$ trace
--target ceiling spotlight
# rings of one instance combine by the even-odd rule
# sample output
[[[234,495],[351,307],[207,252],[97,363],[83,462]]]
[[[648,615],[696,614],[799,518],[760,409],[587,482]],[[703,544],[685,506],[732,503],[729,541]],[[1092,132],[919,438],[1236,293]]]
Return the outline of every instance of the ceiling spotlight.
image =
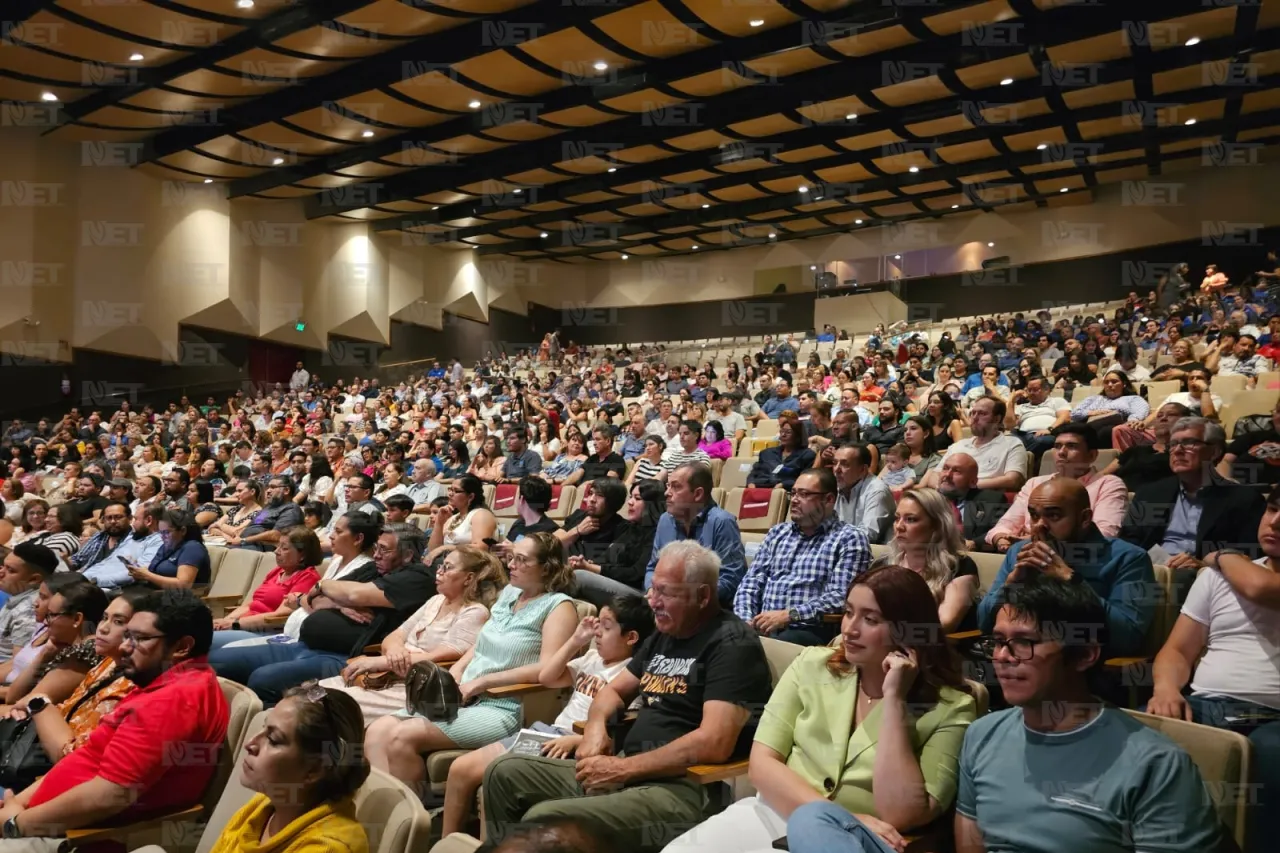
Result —
[[[616,167],[609,167],[607,170],[608,173],[614,173],[618,170],[617,169]]]
[[[236,6],[241,9],[248,9],[253,8],[255,4],[254,0],[237,0]]]
[[[629,255],[625,253],[624,253],[622,254],[621,255],[621,259],[625,261],[629,259]]]
[[[433,206],[432,209],[433,211],[441,209],[439,205],[435,205],[437,206]]]
[[[765,21],[762,19],[752,19],[749,21],[749,25],[754,28],[759,27],[764,25]]]
[[[593,67],[596,71],[600,71],[602,72],[607,70],[608,66],[607,62],[603,61],[598,61],[594,63]]]
[[[768,235],[769,239],[776,239],[777,235],[776,232],[770,232]]]
[[[208,184],[212,183],[214,179],[210,178],[205,178],[203,182],[203,183]]]
[[[911,166],[908,171],[911,173],[917,173],[920,171],[919,167],[915,166]]]
[[[1069,188],[1065,187],[1061,187],[1059,191],[1061,193],[1065,193],[1069,192]]]
[[[275,157],[272,162],[272,165],[282,165],[284,162],[284,158],[280,157]]]
[[[903,257],[899,254],[895,254],[894,257],[895,260],[901,260],[901,257]]]
[[[961,206],[958,204],[953,204],[951,207],[952,210],[957,209]]]
[[[855,224],[859,225],[863,224],[864,220],[862,219],[855,219]]]
[[[135,62],[142,61],[144,58],[143,54],[138,52],[134,52],[129,56],[129,60]]]
[[[55,102],[59,100],[58,96],[51,92],[46,91],[41,94],[41,100],[47,102]]]
[[[798,192],[803,193],[808,193],[809,189],[806,185],[802,185],[798,188]]]
[[[521,188],[516,188],[513,190],[513,194],[521,194],[523,193],[523,189]]]
[[[701,205],[702,209],[707,209],[711,206],[710,205],[706,203],[705,203]]]
[[[1197,124],[1197,119],[1193,118],[1185,120],[1184,125],[1187,126],[1191,126]]]
[[[1000,85],[1005,86],[1012,85],[1015,79],[1012,78],[1005,78],[1000,81]]]
[[[853,121],[857,119],[857,113],[850,113],[845,115],[845,120],[849,121]]]
[[[1193,36],[1185,42],[1185,46],[1192,47],[1198,45],[1202,40],[1198,37]]]
[[[544,231],[540,233],[540,238],[544,239],[549,237],[549,233]]]
[[[692,250],[698,250],[699,248],[700,247],[696,244],[695,243],[692,247]]]
[[[995,244],[994,242],[988,242],[987,244],[988,248],[994,248]]]
[[[809,269],[812,271],[816,271],[817,267],[816,265],[810,265]]]
[[[470,109],[476,109],[480,108],[482,104],[479,100],[471,100],[468,105]]]
[[[362,131],[361,136],[364,138],[371,138],[375,135],[373,130],[365,129],[367,130]]]
[[[1036,150],[1038,150],[1042,151],[1047,149],[1049,144],[1045,143],[1041,143],[1038,145]]]

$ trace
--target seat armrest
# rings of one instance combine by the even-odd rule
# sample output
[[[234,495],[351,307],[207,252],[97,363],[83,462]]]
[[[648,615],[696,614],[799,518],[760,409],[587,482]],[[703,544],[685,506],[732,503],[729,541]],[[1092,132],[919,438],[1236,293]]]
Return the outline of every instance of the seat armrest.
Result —
[[[977,638],[983,635],[980,630],[970,630],[950,633],[946,635],[948,640],[955,641],[959,641]]]
[[[90,827],[67,830],[65,848],[76,848],[107,841],[117,841],[128,833],[151,827],[158,826],[171,821],[196,821],[204,816],[204,807],[199,804],[183,810],[157,815],[134,823],[104,827]]]
[[[1137,657],[1117,657],[1104,660],[1104,666],[1108,668],[1118,669],[1137,664],[1149,662],[1149,658],[1139,656]]]
[[[513,698],[545,691],[553,691],[563,689],[547,687],[539,683],[520,683],[516,684],[494,687],[485,691],[486,695],[496,698]]]
[[[209,595],[204,596],[202,600],[211,608],[215,606],[239,605],[245,596],[241,595],[225,594],[227,595],[219,595],[215,596]]]
[[[267,614],[264,618],[264,625],[274,627],[281,627],[285,625],[288,620],[289,616],[285,614]]]
[[[686,778],[700,784],[710,784],[729,780],[748,774],[749,760],[743,760],[721,764],[693,765],[686,770]]]

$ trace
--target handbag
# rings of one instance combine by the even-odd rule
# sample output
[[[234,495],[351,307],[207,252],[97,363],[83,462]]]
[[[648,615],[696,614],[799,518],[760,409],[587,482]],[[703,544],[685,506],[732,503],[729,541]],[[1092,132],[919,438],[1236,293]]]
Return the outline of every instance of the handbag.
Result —
[[[406,710],[424,717],[433,722],[451,722],[455,720],[462,701],[461,692],[457,683],[449,671],[430,661],[423,661],[414,664],[409,670],[405,681],[406,695]]]
[[[39,741],[36,727],[30,718],[19,720],[6,717],[0,720],[0,787],[20,791],[34,783],[36,779],[52,769],[53,763]],[[122,676],[118,675],[112,678],[103,678],[91,688],[63,716],[69,720],[84,703]]]
[[[367,690],[374,691],[384,690],[401,681],[394,672],[388,671],[381,672],[361,672],[352,679],[351,685]]]

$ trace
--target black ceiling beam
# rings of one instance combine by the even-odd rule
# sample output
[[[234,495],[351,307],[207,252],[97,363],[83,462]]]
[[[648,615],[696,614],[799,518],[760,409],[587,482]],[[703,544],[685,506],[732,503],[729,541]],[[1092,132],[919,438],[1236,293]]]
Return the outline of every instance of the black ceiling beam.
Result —
[[[57,5],[56,0],[10,0],[5,4],[4,17],[14,28],[40,12],[51,9]]]
[[[1236,24],[1233,35],[1238,50],[1237,54],[1228,70],[1228,79],[1243,78],[1238,82],[1247,82],[1251,74],[1252,67],[1248,64],[1249,55],[1256,51],[1255,41],[1259,34],[1257,29],[1261,8],[1260,4],[1239,6],[1236,11]],[[1224,119],[1233,125],[1240,116],[1243,104],[1243,98],[1248,90],[1248,86],[1241,86],[1238,92],[1228,99],[1224,106]],[[1235,144],[1237,135],[1237,130],[1233,127],[1222,136],[1226,144]]]
[[[608,227],[617,229],[608,237],[616,244],[609,246],[581,246],[568,252],[547,252],[546,241],[535,239],[474,247],[479,255],[540,251],[550,258],[615,251],[627,251],[629,246],[696,238],[697,231],[673,234],[623,243],[627,235],[696,226],[708,218],[708,214],[699,209],[626,223],[610,223]],[[895,190],[912,183],[929,183],[950,178],[1043,164],[1042,154],[1034,149],[1026,152],[945,166],[915,175],[893,175],[858,183],[857,191],[869,194],[886,190]],[[732,219],[813,203],[798,192],[756,199],[735,205],[743,215],[733,217],[711,216],[711,220]],[[1206,120],[1193,127],[1175,125],[1157,128],[1154,132],[1160,144],[1219,134],[1226,125],[1224,119]],[[1141,128],[1136,131],[1095,140],[1095,155],[1142,147],[1148,128]],[[1240,116],[1239,123],[1242,128],[1266,127],[1275,122],[1280,113],[1279,109]],[[897,204],[911,197],[865,202],[866,208]],[[1076,174],[1074,164],[1064,163],[1061,178]],[[773,223],[762,221],[735,225],[742,227],[768,227]],[[1056,172],[1041,172],[1038,181],[1054,180]],[[568,239],[563,234],[559,246],[577,245]]]
[[[201,70],[250,50],[265,47],[291,34],[305,30],[372,4],[376,0],[309,0],[305,3],[291,4],[284,10],[244,24],[245,28],[224,40],[162,65],[151,67],[130,67],[129,81],[125,84],[102,87],[84,97],[64,105],[61,115],[64,124],[75,121],[148,90],[164,86],[171,81],[191,72]]]
[[[814,27],[833,27],[832,40],[847,26],[849,35],[863,21],[877,21],[893,15],[893,5],[857,5],[826,16],[810,12],[810,18],[789,25],[719,43],[703,49],[648,65],[614,82],[577,81],[530,99],[515,99],[497,103],[491,108],[420,128],[298,164],[287,169],[269,170],[229,183],[229,196],[234,197],[254,194],[402,152],[408,147],[426,147],[461,135],[474,134],[484,137],[487,132],[540,115],[597,103],[603,100],[664,85],[725,67],[726,63],[738,62],[802,46],[814,40]],[[965,0],[927,7],[929,14],[971,6],[984,0]],[[600,15],[600,8],[588,3],[582,8],[596,12],[590,18]],[[558,22],[552,31],[573,25],[576,21]]]
[[[645,202],[645,196],[628,192],[625,196],[563,210],[532,213],[519,219],[488,220],[483,224],[449,230],[448,234],[461,239],[488,234],[498,234],[516,227],[537,227],[585,214],[612,210]],[[698,151],[637,166],[608,177],[607,189],[616,192],[613,186],[660,180],[663,175],[715,168],[715,152]],[[796,149],[834,141],[849,136],[853,130],[846,124],[798,129],[767,137],[753,138],[748,142],[765,150]],[[740,173],[726,173],[697,185],[706,192],[747,182],[756,183],[792,176],[832,165],[832,157]],[[400,230],[424,224],[437,224],[480,214],[476,201],[465,201],[432,211],[405,213],[375,221],[375,231]],[[1065,121],[1063,115],[1051,113],[1020,121],[1015,125],[986,125],[948,135],[928,143],[939,147],[986,139],[994,131],[1029,132],[1057,127]],[[595,176],[545,186],[537,190],[537,202],[561,200],[603,188]],[[1027,100],[1041,84],[1032,80],[1019,92],[1017,86],[997,86],[975,94],[992,108]],[[1096,83],[1100,85],[1132,76],[1132,59],[1115,60],[1096,70]],[[857,132],[866,134],[880,130],[899,120],[888,114],[872,114],[858,121]],[[1072,122],[1113,116],[1118,105],[1109,103],[1071,112]],[[1238,94],[1238,90],[1209,87],[1177,93],[1178,97],[1196,101],[1226,94]],[[864,152],[839,152],[834,165],[868,162],[884,154],[875,149]],[[1196,62],[1232,49],[1224,40],[1198,45]],[[1187,56],[1163,51],[1156,60],[1158,70],[1187,64]],[[935,105],[925,105],[928,115],[914,116],[917,107],[906,107],[902,124],[940,118]],[[1280,46],[1280,32],[1267,31],[1258,43],[1260,50],[1270,45]],[[1083,152],[1088,150],[1077,132],[1074,140],[1076,165],[1088,161]],[[952,102],[946,102],[946,115],[969,114]],[[733,208],[731,204],[715,206],[720,211]],[[507,195],[507,210],[516,198]],[[452,236],[442,236],[437,242],[452,241]],[[490,206],[500,208],[500,200]]]
[[[384,52],[352,63],[337,72],[307,81],[304,86],[268,93],[247,103],[221,111],[219,126],[180,127],[153,136],[142,152],[142,162],[149,162],[196,146],[222,135],[272,122],[280,118],[351,97],[386,84],[403,80],[405,63],[443,67],[471,57],[484,38],[492,38],[495,15],[477,17],[454,28],[425,35]],[[522,39],[529,34],[543,35],[601,15],[601,7],[589,2],[572,6],[561,0],[538,0],[534,3],[500,14],[502,32],[515,34],[514,39]],[[271,176],[285,177],[300,166],[270,171]],[[609,12],[621,7],[611,4]]]
[[[1027,50],[1023,44],[974,47],[971,33],[963,31],[952,35],[785,77],[776,85],[748,87],[721,95],[701,104],[702,117],[691,131],[723,126],[775,113],[785,105],[819,102],[845,96],[854,88],[864,100],[873,100],[869,91],[884,84],[865,85],[865,80],[882,81],[889,63],[898,63],[894,68],[906,68],[905,63],[938,63],[965,51],[982,56],[974,62],[1019,55]],[[379,201],[406,200],[511,173],[537,168],[562,159],[564,150],[591,150],[592,146],[611,145],[627,147],[663,141],[676,131],[648,114],[638,114],[581,130],[571,137],[562,135],[469,157],[459,166],[418,168],[381,180],[364,182],[353,187],[377,185]],[[1028,33],[1057,35],[1053,42],[1067,43],[1114,30],[1126,16],[1120,7],[1089,6],[1084,9],[1068,6],[1053,9],[1025,22]],[[369,193],[350,190],[307,198],[306,208],[309,218],[338,214],[368,206]],[[1165,0],[1160,13],[1173,17],[1201,8],[1201,0]],[[597,176],[597,190],[624,180],[621,172],[612,178]],[[1033,80],[1037,97],[1042,87]]]

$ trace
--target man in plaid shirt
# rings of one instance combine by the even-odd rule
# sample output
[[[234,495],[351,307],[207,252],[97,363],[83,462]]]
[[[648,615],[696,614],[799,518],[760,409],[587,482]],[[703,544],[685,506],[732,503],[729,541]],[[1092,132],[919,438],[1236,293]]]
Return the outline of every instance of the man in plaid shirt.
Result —
[[[833,473],[825,469],[812,469],[800,474],[792,491],[791,520],[772,528],[761,544],[738,589],[734,601],[734,612],[761,634],[800,645],[824,645],[831,639],[835,627],[822,624],[822,614],[841,612],[852,577],[867,570],[871,561],[870,543],[864,531],[840,520],[835,513],[837,486]]]

